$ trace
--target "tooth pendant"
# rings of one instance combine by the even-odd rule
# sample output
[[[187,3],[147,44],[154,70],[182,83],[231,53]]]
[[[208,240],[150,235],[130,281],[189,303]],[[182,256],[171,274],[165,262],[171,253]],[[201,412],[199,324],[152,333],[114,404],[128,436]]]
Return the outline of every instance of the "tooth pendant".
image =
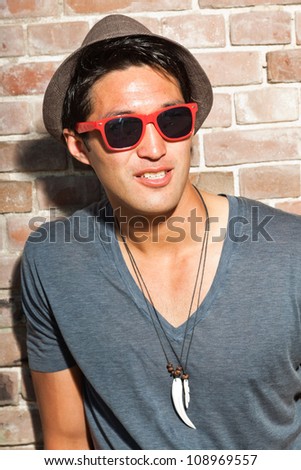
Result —
[[[182,379],[178,377],[173,379],[172,386],[172,399],[174,407],[177,413],[184,423],[191,428],[196,429],[196,428],[192,422],[189,418],[186,413],[185,408],[187,409],[189,405],[190,400],[190,396],[189,383],[188,379]]]
[[[190,392],[189,383],[188,379],[184,379],[183,381],[184,399],[185,408],[188,409],[190,401]]]

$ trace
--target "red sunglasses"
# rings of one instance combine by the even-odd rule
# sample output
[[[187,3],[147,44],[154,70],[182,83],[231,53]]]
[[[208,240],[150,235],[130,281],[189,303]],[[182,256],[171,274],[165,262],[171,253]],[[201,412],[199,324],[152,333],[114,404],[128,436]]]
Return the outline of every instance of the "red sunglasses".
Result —
[[[166,107],[147,115],[139,114],[128,114],[105,118],[98,121],[90,122],[80,122],[75,125],[75,129],[79,134],[91,131],[96,129],[100,132],[107,148],[113,151],[122,151],[132,149],[139,145],[145,133],[146,125],[152,123],[163,139],[171,142],[175,142],[183,140],[191,136],[194,130],[195,120],[198,107],[197,103],[186,103]]]

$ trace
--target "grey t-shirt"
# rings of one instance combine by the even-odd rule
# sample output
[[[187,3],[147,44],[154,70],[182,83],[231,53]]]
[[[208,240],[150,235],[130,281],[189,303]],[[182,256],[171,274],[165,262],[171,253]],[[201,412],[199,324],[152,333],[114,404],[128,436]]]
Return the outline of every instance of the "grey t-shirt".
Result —
[[[301,449],[301,218],[243,198],[228,197],[230,208],[228,228],[219,265],[212,286],[198,310],[192,316],[187,329],[190,335],[196,317],[196,322],[189,359],[191,401],[187,413],[197,429],[192,429],[185,425],[174,411],[170,396],[172,380],[166,370],[166,361],[142,294],[127,268],[114,235],[110,206],[102,208],[97,203],[76,213],[70,218],[43,226],[29,238],[25,249],[22,266],[23,305],[27,318],[29,363],[33,370],[48,372],[59,371],[77,364],[83,372],[85,409],[95,448],[110,449]],[[161,317],[164,328],[175,349],[179,354],[186,325],[175,328]]]

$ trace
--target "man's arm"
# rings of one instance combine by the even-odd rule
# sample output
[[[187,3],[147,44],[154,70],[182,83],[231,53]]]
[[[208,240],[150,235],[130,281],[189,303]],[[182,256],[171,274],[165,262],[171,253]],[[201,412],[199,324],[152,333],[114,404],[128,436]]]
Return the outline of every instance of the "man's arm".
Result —
[[[86,422],[84,411],[82,395],[82,384],[81,373],[75,365],[74,367],[57,372],[50,373],[46,373],[31,371],[35,391],[40,412],[44,441],[44,449],[50,450],[69,449],[92,449],[91,445],[89,433]]]

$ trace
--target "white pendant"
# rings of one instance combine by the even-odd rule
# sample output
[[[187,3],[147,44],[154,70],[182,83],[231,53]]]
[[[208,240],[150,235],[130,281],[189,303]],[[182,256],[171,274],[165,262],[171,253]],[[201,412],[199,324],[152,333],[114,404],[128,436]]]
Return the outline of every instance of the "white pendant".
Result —
[[[188,379],[184,379],[183,382],[184,396],[184,400],[185,408],[188,409],[190,401],[190,392],[189,383]]]
[[[194,429],[197,429],[187,415],[184,407],[183,392],[185,393],[185,405],[187,409],[189,402],[189,384],[187,379],[184,379],[188,382],[184,385],[181,378],[174,378],[172,385],[172,400],[176,411],[179,416],[186,425]]]

